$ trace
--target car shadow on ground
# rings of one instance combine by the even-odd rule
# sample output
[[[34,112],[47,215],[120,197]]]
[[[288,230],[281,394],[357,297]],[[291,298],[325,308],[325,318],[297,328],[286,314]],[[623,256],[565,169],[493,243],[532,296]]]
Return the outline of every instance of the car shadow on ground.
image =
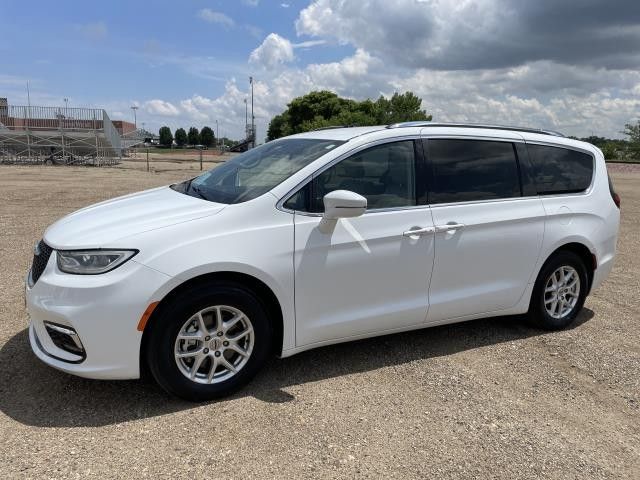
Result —
[[[26,328],[10,339],[0,351],[0,411],[22,424],[43,427],[90,427],[107,425],[156,416],[198,407],[198,405],[171,397],[150,381],[101,381],[84,379],[63,373],[47,366],[37,359],[30,349]],[[220,402],[231,402],[250,395],[265,402],[278,403],[293,401],[295,397],[283,389],[287,387],[411,362],[415,360],[439,357],[477,348],[536,336],[547,333],[527,326],[517,317],[496,317],[488,319],[431,328],[325,347],[303,353],[287,359],[275,359],[269,362],[255,380],[233,396]],[[590,320],[594,315],[593,311],[584,309],[570,328],[575,328]]]

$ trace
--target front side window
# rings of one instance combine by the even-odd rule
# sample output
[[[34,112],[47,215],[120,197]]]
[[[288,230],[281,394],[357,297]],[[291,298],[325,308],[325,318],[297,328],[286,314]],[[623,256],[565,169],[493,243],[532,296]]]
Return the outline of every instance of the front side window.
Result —
[[[367,198],[367,209],[395,208],[416,205],[415,168],[415,149],[413,140],[407,140],[379,145],[359,152],[343,160],[316,176],[314,180],[287,201],[285,207],[319,213],[324,210],[323,198],[326,194],[336,190],[350,190]]]
[[[343,143],[343,141],[314,139],[291,138],[270,142],[240,155],[213,169],[193,179],[171,186],[174,190],[214,202],[229,204],[239,203],[254,199],[271,190],[296,172]]]
[[[539,194],[577,193],[586,190],[591,183],[593,172],[593,157],[588,154],[564,148],[539,145],[528,145],[528,149],[533,168],[535,182]]]
[[[430,196],[430,204],[442,203],[476,201],[522,196],[516,154],[512,143],[495,141],[447,139],[428,139],[427,144],[427,154],[432,167],[432,176]]]

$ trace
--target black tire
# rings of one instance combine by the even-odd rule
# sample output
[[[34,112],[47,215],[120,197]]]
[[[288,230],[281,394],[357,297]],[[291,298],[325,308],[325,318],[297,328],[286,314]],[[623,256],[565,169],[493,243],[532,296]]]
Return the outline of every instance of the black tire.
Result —
[[[146,351],[146,362],[153,376],[160,386],[171,394],[192,401],[205,401],[230,395],[248,383],[255,375],[269,357],[272,349],[272,330],[265,306],[254,293],[238,284],[230,283],[207,282],[182,292],[170,300],[169,304],[161,306],[161,310],[152,320],[149,342]],[[174,354],[176,338],[185,322],[199,311],[215,305],[225,305],[238,309],[250,319],[254,337],[253,349],[246,364],[232,377],[218,383],[204,384],[193,381],[185,376],[178,367]]]
[[[560,330],[565,328],[573,322],[583,307],[589,287],[589,279],[586,267],[582,259],[576,254],[570,251],[559,251],[550,258],[547,261],[543,266],[536,280],[532,294],[529,310],[527,317],[530,324],[536,327],[547,330]],[[565,316],[561,318],[556,318],[550,315],[545,306],[545,286],[551,274],[563,266],[567,266],[572,268],[577,272],[580,283],[580,290],[578,294],[578,299],[570,312]]]

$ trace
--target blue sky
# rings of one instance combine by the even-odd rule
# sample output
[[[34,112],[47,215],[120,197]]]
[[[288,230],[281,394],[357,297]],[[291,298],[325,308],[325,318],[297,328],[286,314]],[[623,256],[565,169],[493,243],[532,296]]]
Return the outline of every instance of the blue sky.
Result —
[[[7,95],[12,104],[26,104],[26,81],[30,81],[32,103],[60,104],[68,97],[70,106],[90,106],[105,107],[117,117],[132,117],[132,112],[124,109],[130,104],[141,104],[155,97],[176,105],[187,96],[198,95],[214,98],[224,94],[226,83],[235,79],[243,89],[248,89],[248,76],[254,73],[247,60],[250,54],[272,30],[289,37],[295,37],[294,23],[298,13],[295,0],[263,2],[223,0],[206,2],[201,0],[173,1],[156,1],[153,5],[132,1],[86,2],[56,2],[37,0],[29,2],[29,8],[24,8],[25,3],[11,0],[0,6],[0,28],[7,43],[0,44],[0,51],[5,60],[0,75],[0,96]],[[335,44],[331,47],[301,50],[294,63],[321,62],[340,57],[352,48]],[[164,122],[152,115],[149,123],[155,127]],[[168,123],[179,125],[179,120],[168,119]],[[145,118],[144,110],[138,112],[141,119]]]
[[[132,119],[131,105],[139,105],[138,120],[153,130],[162,125],[190,127],[220,122],[226,135],[238,138],[242,135],[249,74],[256,78],[256,114],[260,136],[264,134],[270,117],[280,112],[293,97],[325,87],[345,96],[362,99],[411,89],[423,98],[423,107],[440,121],[486,121],[554,128],[580,135],[595,133],[618,136],[625,122],[636,119],[640,111],[639,34],[640,12],[636,1],[612,0],[614,4],[589,0],[558,2],[546,0],[520,6],[506,0],[487,0],[461,3],[454,0],[346,0],[200,0],[143,2],[131,1],[90,2],[5,0],[0,6],[1,55],[0,96],[7,96],[11,104],[26,103],[26,81],[30,81],[32,104],[59,105],[66,96],[72,106],[104,107],[114,118]],[[555,21],[571,11],[571,22]]]

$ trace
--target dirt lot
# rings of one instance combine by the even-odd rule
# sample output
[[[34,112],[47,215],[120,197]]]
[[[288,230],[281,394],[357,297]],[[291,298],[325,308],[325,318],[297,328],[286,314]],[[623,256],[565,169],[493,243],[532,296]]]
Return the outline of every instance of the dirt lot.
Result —
[[[553,479],[640,478],[640,169],[613,167],[613,177],[623,202],[623,221],[616,267],[608,282],[590,297],[573,329],[549,334],[525,327],[513,319],[489,319],[329,347],[270,363],[249,387],[228,400],[195,406],[169,397],[151,383],[89,381],[62,374],[38,362],[28,346],[22,282],[31,260],[33,242],[40,238],[45,227],[64,214],[97,201],[190,176],[195,172],[178,167],[152,174],[127,168],[0,167],[0,326],[0,471],[4,478],[124,478],[147,477],[236,478],[364,477],[419,478],[548,478]]]

